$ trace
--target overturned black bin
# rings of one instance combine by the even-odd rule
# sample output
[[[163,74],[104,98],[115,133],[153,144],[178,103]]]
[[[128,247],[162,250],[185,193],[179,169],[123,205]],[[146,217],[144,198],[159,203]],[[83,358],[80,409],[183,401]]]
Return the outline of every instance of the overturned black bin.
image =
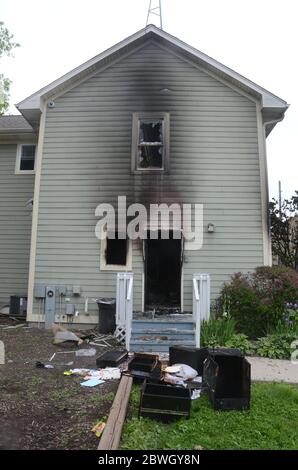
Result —
[[[98,331],[103,334],[111,334],[115,332],[116,326],[116,299],[112,298],[100,298],[96,300],[99,310],[99,316]]]
[[[214,409],[217,410],[248,410],[250,406],[251,371],[249,362],[238,352],[230,350],[230,352],[224,351],[209,350],[209,355],[204,362],[203,381],[203,387],[206,388]]]

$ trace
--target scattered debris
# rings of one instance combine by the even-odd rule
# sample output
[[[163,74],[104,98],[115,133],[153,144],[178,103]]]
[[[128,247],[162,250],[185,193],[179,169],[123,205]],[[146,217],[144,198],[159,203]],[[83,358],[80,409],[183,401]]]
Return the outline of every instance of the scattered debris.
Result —
[[[26,327],[26,324],[23,323],[21,324],[6,326],[1,326],[1,327],[3,330],[18,329],[25,327]]]
[[[83,340],[80,338],[74,333],[70,331],[59,325],[53,325],[52,330],[54,334],[54,337],[53,344],[58,344],[66,342],[74,342],[78,344],[78,345],[82,344]]]
[[[116,367],[122,363],[126,360],[128,355],[127,351],[119,350],[110,350],[112,351],[107,351],[101,355],[96,359],[96,363],[99,368],[110,367]]]
[[[201,395],[201,390],[197,389],[195,389],[192,391],[191,400],[195,400],[199,398]]]
[[[95,355],[97,351],[96,350],[95,348],[91,348],[89,349],[80,349],[76,351],[75,352],[75,356],[78,357],[91,357]]]
[[[58,351],[54,353],[49,360],[49,362],[52,362],[56,356],[56,355],[61,354],[66,354],[70,355],[71,353],[71,358],[74,358],[75,351]],[[69,366],[73,365],[74,361],[62,362],[57,361],[57,358],[55,361],[56,366],[57,365],[62,365]],[[65,357],[64,355],[63,357]]]
[[[100,438],[99,437],[101,436],[104,429],[106,425],[106,423],[102,421],[100,421],[92,428],[91,432],[95,433],[96,437]]]
[[[84,387],[93,387],[101,384],[105,381],[95,377],[88,380],[84,380],[86,381],[79,383]]]
[[[54,366],[50,364],[45,364],[39,361],[36,361],[35,367],[38,368],[54,369]]]

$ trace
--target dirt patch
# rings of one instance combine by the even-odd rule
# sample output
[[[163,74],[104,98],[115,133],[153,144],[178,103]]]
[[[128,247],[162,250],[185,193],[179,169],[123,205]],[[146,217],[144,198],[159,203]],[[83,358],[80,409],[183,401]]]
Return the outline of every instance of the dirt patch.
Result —
[[[70,366],[55,363],[54,369],[45,369],[35,368],[36,361],[48,364],[53,352],[79,349],[74,346],[56,346],[52,345],[53,335],[49,332],[41,331],[36,328],[4,329],[3,325],[14,325],[18,323],[0,318],[0,339],[5,343],[6,363],[0,366],[0,449],[97,449],[98,440],[90,430],[97,421],[108,415],[119,381],[115,380],[107,381],[103,384],[93,388],[87,388],[80,385],[82,378],[73,376],[66,376],[62,373],[72,367],[83,367],[96,368],[95,357],[77,358],[73,355],[74,364]],[[63,357],[67,356],[66,362],[70,361],[71,355],[59,354],[58,358],[59,362],[63,362]],[[98,354],[107,349],[102,347],[96,347]],[[88,348],[85,342],[79,348]]]

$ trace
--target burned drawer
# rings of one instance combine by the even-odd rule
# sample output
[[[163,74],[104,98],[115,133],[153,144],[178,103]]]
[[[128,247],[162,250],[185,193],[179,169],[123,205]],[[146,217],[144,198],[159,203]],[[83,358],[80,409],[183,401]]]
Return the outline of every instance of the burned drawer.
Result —
[[[215,410],[248,410],[250,407],[250,392],[251,382],[250,365],[244,357],[232,354],[228,355],[218,354],[215,353],[207,359],[204,364],[203,381],[203,387],[206,388],[212,404]]]
[[[97,367],[101,368],[110,367],[116,367],[126,360],[128,355],[127,351],[115,350],[111,350],[113,351],[107,351],[98,357],[96,360]]]
[[[155,356],[151,357],[152,358],[146,357],[135,357],[128,365],[128,369],[131,376],[132,376],[135,383],[142,383],[145,379],[149,379],[159,381],[161,377],[161,365]]]
[[[149,381],[145,380],[142,387],[139,411],[139,416],[148,417],[166,422],[181,418],[189,418],[191,406],[191,397],[189,388],[180,387],[158,383],[150,383]]]

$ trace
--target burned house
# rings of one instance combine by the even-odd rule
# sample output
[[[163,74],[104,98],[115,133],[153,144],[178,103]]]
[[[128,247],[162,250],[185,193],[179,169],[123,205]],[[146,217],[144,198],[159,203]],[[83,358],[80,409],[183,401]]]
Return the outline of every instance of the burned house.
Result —
[[[176,312],[193,312],[194,274],[207,273],[211,280],[211,300],[216,297],[222,284],[233,272],[253,270],[257,265],[271,265],[267,205],[268,199],[265,139],[277,122],[283,119],[287,103],[266,90],[202,53],[154,26],[149,26],[80,66],[17,104],[21,116],[5,116],[0,119],[0,202],[1,224],[0,303],[7,304],[11,295],[28,295],[27,318],[28,322],[66,322],[66,304],[74,304],[74,324],[92,325],[98,322],[97,304],[91,300],[100,297],[116,297],[117,273],[133,273],[132,299],[134,311],[172,309]],[[125,224],[115,222],[114,235],[100,241],[94,234],[99,219],[95,210],[101,203],[118,207],[118,196],[125,197],[126,205],[140,204],[148,210],[150,205],[199,205],[201,239],[187,239],[172,216],[164,227],[160,219],[152,226],[149,221],[141,226],[142,233],[155,232],[153,237],[131,239],[127,236]],[[162,237],[166,229],[169,237]],[[132,212],[126,222],[131,221]]]

